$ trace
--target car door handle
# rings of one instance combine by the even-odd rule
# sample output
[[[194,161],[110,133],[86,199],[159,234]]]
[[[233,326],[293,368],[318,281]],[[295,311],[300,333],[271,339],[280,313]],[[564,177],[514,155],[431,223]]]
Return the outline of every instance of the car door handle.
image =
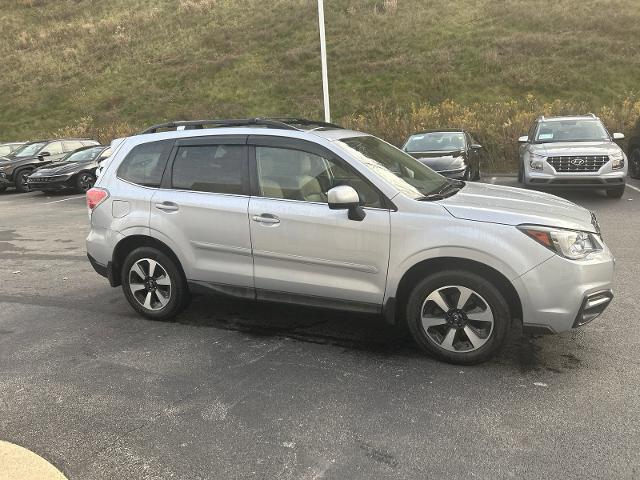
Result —
[[[254,215],[252,218],[253,221],[264,224],[269,225],[273,225],[278,224],[280,223],[280,219],[274,215],[270,214],[264,214],[260,215]]]
[[[179,206],[176,204],[172,202],[164,202],[160,203],[156,203],[155,206],[158,209],[167,212],[173,212],[179,210]]]

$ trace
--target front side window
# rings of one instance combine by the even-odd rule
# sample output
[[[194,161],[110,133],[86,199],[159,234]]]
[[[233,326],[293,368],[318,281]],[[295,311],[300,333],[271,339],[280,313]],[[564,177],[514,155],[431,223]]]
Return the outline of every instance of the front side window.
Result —
[[[15,151],[14,155],[16,158],[27,157],[35,155],[47,144],[44,142],[39,142],[37,143],[27,144]]]
[[[346,166],[337,161],[328,159],[315,154],[299,150],[285,148],[263,147],[257,146],[256,151],[256,158],[258,181],[261,196],[271,198],[327,203],[327,191],[336,186],[347,185],[353,187],[358,193],[364,206],[382,208],[382,201],[380,195],[369,183]]]
[[[172,187],[178,189],[215,193],[243,195],[247,193],[245,188],[246,154],[246,147],[242,145],[199,145],[197,146],[183,146],[178,149],[172,168]]]
[[[444,177],[418,161],[406,153],[387,143],[373,136],[360,136],[341,139],[337,144],[368,168],[393,186],[399,191],[408,196],[415,199],[440,191],[448,182]]]
[[[576,120],[563,120],[543,121],[539,122],[535,136],[535,141],[541,143],[565,142],[586,141],[596,141],[609,140],[610,138],[608,133],[600,121],[596,119],[578,119]]]
[[[0,145],[0,156],[4,156],[8,155],[12,151],[10,146],[4,146]]]
[[[412,135],[406,143],[405,150],[412,153],[437,151],[440,152],[464,150],[465,146],[465,135],[461,132],[429,132]]]
[[[145,143],[133,148],[119,166],[117,176],[122,179],[135,184],[152,187],[158,187],[161,182],[163,173],[166,165],[168,154],[171,148],[173,142],[169,140]]]

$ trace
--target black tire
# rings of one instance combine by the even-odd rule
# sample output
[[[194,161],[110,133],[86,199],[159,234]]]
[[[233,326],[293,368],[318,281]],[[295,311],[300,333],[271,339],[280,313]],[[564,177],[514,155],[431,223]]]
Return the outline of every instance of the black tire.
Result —
[[[478,162],[478,164],[475,176],[474,176],[473,180],[478,181],[482,180],[481,179],[481,174],[480,165]]]
[[[517,180],[519,183],[524,185],[524,175],[523,166],[521,162],[519,164]]]
[[[498,352],[503,345],[511,324],[511,317],[507,301],[496,286],[477,274],[463,270],[453,270],[434,273],[425,278],[415,286],[409,297],[406,312],[406,321],[413,338],[421,348],[436,358],[449,363],[467,365],[480,363],[487,360]],[[493,319],[493,326],[484,338],[480,339],[483,343],[480,347],[466,351],[462,348],[458,351],[447,350],[437,343],[432,337],[441,333],[444,338],[452,329],[454,337],[458,340],[453,340],[451,349],[455,349],[453,342],[473,347],[470,337],[465,332],[467,327],[471,326],[475,328],[475,320],[468,321],[454,328],[447,324],[426,328],[432,333],[428,334],[423,325],[422,317],[423,313],[423,305],[427,308],[434,305],[427,301],[427,297],[442,288],[448,286],[460,286],[473,291],[474,295],[471,295],[465,305],[481,304]],[[448,315],[450,317],[458,310],[452,309]],[[461,291],[458,290],[458,299]],[[470,312],[471,317],[476,315]],[[444,292],[450,291],[445,288]]]
[[[14,175],[14,185],[17,192],[25,193],[29,191],[29,188],[26,182],[27,178],[31,173],[31,171],[26,169],[18,171]]]
[[[170,321],[188,305],[190,297],[186,281],[179,267],[173,259],[158,249],[151,247],[140,247],[129,253],[123,264],[121,274],[121,282],[124,295],[134,310],[146,318],[158,321]],[[170,280],[169,294],[165,295],[167,291],[166,287],[153,283],[157,287],[151,293],[152,303],[149,304],[158,308],[147,308],[141,303],[150,291],[146,289],[134,295],[131,286],[130,278],[138,279],[140,284],[147,284],[143,279],[131,273],[132,267],[140,260],[140,265],[147,264],[146,259],[156,260],[161,269],[156,269],[156,280],[162,280],[162,269]],[[169,301],[161,307],[160,295]]]
[[[75,180],[75,188],[78,193],[86,193],[89,189],[93,187],[96,179],[92,173],[88,172],[80,172],[77,176]]]
[[[606,190],[606,194],[608,198],[616,199],[620,199],[624,194],[625,189],[625,185],[609,189]]]
[[[7,186],[3,185],[4,186],[0,186],[0,193],[4,192],[7,188]]]
[[[629,175],[631,178],[638,179],[640,178],[640,148],[635,148],[631,153],[628,160],[629,162]]]

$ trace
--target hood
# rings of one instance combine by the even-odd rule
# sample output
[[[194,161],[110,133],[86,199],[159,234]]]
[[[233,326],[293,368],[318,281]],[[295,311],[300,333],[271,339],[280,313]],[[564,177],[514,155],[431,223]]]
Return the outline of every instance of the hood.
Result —
[[[21,163],[28,163],[33,162],[38,160],[38,156],[19,157],[7,156],[2,158],[3,162],[3,165],[9,165]]]
[[[456,218],[478,221],[511,225],[531,224],[595,232],[590,211],[569,201],[553,195],[541,192],[526,190],[519,188],[480,183],[467,182],[465,186],[456,194],[439,202]]]
[[[41,176],[47,176],[67,174],[72,174],[77,172],[85,168],[93,162],[66,162],[68,163],[63,163],[53,166],[49,165],[42,167],[38,168],[32,175],[36,177]]]
[[[610,155],[620,151],[620,147],[615,143],[608,141],[596,141],[592,142],[559,142],[536,144],[532,145],[532,150],[537,153],[547,156],[565,156],[588,155]]]
[[[460,157],[464,154],[461,150],[455,150],[453,151],[438,151],[416,152],[407,152],[422,163],[436,171],[450,170],[462,168],[465,160]]]

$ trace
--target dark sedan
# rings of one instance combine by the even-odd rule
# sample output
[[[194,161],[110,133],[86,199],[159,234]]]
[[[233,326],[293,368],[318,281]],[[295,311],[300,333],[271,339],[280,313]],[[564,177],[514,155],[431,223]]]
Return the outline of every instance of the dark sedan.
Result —
[[[80,193],[84,193],[92,187],[96,179],[95,172],[100,163],[111,155],[111,148],[107,146],[93,146],[79,149],[69,154],[56,164],[43,167],[36,170],[27,178],[27,184],[30,190],[38,190],[46,192],[53,192],[69,190],[74,190]]]
[[[403,150],[430,168],[447,177],[465,180],[480,180],[480,151],[483,147],[477,143],[469,133],[459,129],[448,129],[446,130],[428,130],[411,135],[403,146]]]

